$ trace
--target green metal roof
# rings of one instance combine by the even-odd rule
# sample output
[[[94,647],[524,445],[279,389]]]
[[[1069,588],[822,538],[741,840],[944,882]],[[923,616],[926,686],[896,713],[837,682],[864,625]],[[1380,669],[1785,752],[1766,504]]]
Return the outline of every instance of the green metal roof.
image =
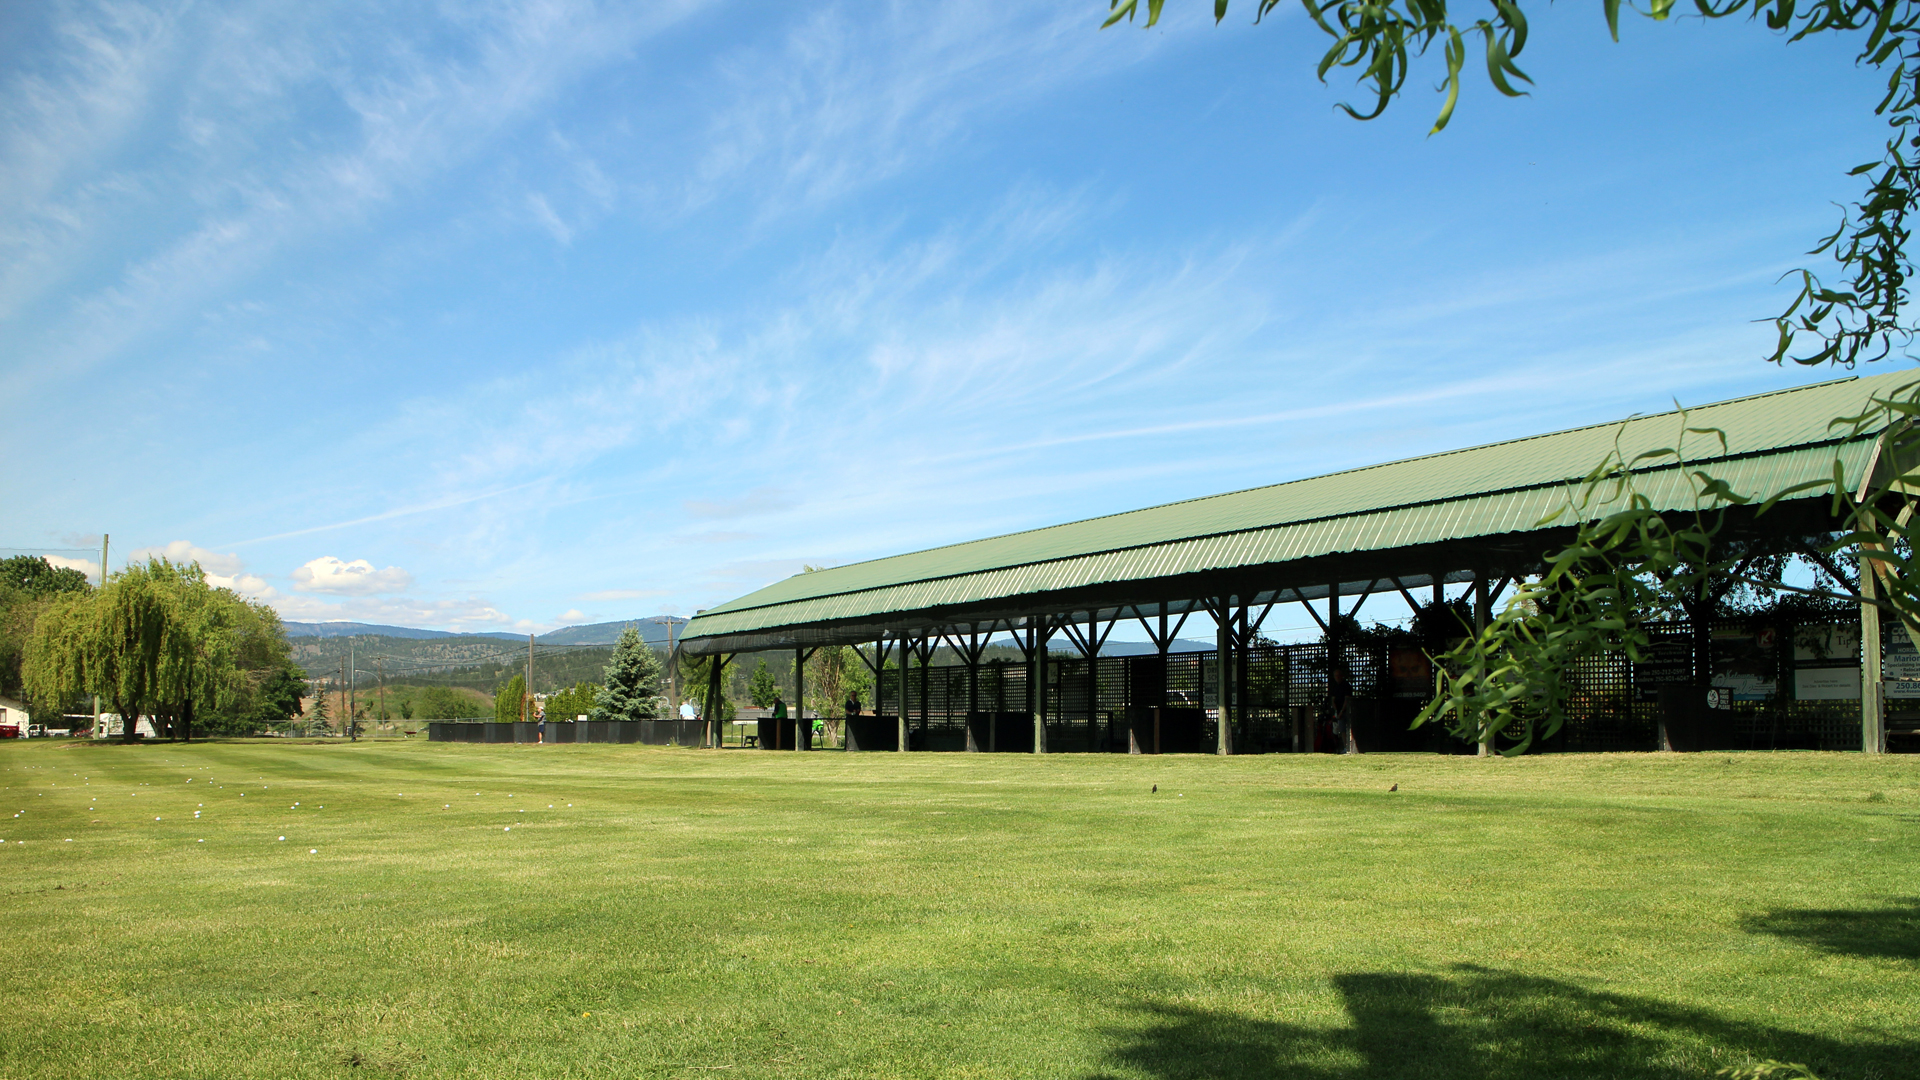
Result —
[[[1866,410],[1872,398],[1914,379],[1907,371],[1811,385],[1673,412],[1415,458],[795,575],[695,616],[682,640],[689,652],[708,653],[802,644],[872,640],[887,629],[920,628],[1058,610],[1044,605],[1048,595],[1076,604],[1071,610],[1171,599],[1172,580],[1227,575],[1259,583],[1241,592],[1298,598],[1323,595],[1343,571],[1396,574],[1410,587],[1457,567],[1410,562],[1378,570],[1396,554],[1538,531],[1544,518],[1567,503],[1575,485],[1617,445],[1626,456],[1677,444],[1687,427],[1724,430],[1726,447],[1714,435],[1684,435],[1689,467],[1711,465],[1712,473],[1746,495],[1761,497],[1794,483],[1831,477],[1836,454],[1853,486],[1870,455],[1873,433],[1853,437],[1830,421]],[[1637,487],[1660,509],[1683,510],[1692,506],[1692,488],[1683,469],[1670,466],[1641,474]]]

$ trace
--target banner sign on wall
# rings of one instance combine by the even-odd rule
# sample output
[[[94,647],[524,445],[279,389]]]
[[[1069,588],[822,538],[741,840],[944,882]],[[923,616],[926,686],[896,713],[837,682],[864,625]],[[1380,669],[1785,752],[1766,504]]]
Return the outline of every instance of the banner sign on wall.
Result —
[[[1795,670],[1795,697],[1800,700],[1828,700],[1859,699],[1861,695],[1860,672],[1858,666],[1836,667],[1802,667]]]
[[[1893,633],[1884,635],[1883,670],[1886,697],[1890,699],[1920,699],[1920,654],[1903,631],[1894,628]]]

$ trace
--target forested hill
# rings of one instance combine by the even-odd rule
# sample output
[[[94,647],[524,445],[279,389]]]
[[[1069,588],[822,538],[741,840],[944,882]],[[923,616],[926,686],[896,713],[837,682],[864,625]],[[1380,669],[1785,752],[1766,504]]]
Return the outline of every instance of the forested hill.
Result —
[[[616,642],[626,627],[633,626],[647,643],[661,647],[666,645],[670,631],[677,638],[688,619],[672,616],[655,616],[641,619],[566,627],[537,636],[536,642],[540,644],[563,645],[610,645]]]
[[[307,637],[322,638],[337,638],[353,636],[379,636],[406,639],[442,639],[460,637],[486,638],[505,641],[525,641],[525,636],[493,632],[462,635],[450,632],[379,624],[368,624],[344,621],[314,622],[282,621],[286,634],[291,639]]]
[[[368,635],[351,638],[357,685],[373,686],[382,676],[388,684],[443,685],[466,687],[492,693],[501,682],[526,671],[529,653],[523,638],[519,643],[478,636],[462,636],[427,640]],[[534,689],[539,692],[557,690],[583,680],[599,682],[613,651],[612,645],[557,645],[537,642],[533,651]],[[338,682],[348,655],[349,638],[291,638],[293,658],[312,678]],[[664,662],[664,647],[655,647]]]
[[[527,636],[496,632],[462,634],[453,632],[341,621],[325,622],[282,621],[289,639],[312,638],[337,638],[375,636],[399,639],[427,640],[472,639],[524,643]],[[673,616],[655,616],[645,618],[566,627],[536,636],[536,643],[558,645],[613,644],[627,626],[634,626],[647,643],[665,645],[670,632],[677,636],[678,628],[685,625],[686,619]]]

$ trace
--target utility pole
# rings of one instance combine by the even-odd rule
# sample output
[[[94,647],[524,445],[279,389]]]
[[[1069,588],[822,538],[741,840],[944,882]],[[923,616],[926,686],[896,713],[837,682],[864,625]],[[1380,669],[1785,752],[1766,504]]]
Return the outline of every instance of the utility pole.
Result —
[[[340,700],[340,710],[343,717],[343,732],[351,721],[350,713],[348,709],[346,687],[346,663],[343,659],[340,664],[339,696]]]
[[[667,672],[669,707],[672,719],[678,719],[682,698],[681,679],[677,654],[675,650],[673,617],[669,614],[665,619],[667,630]]]
[[[103,591],[107,582],[108,566],[108,534],[103,532],[100,568],[100,586]],[[93,708],[94,716],[93,731],[95,739],[104,737],[101,720],[100,697],[97,693],[93,695]]]
[[[376,657],[376,665],[378,684],[379,720],[383,722],[388,718],[384,703],[384,676],[383,663],[384,657]]]
[[[522,707],[522,722],[531,721],[532,685],[534,645],[535,640],[534,635],[530,633],[528,657]]]
[[[355,692],[357,679],[357,664],[354,660],[354,643],[353,636],[349,634],[348,687],[349,702],[348,715],[348,730],[351,741],[357,742],[357,696]]]

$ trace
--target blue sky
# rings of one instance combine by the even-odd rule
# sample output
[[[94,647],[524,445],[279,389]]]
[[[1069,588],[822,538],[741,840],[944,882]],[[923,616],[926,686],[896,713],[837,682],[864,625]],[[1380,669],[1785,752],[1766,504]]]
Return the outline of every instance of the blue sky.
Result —
[[[1612,45],[1596,2],[1540,7],[1523,61],[1537,88],[1514,101],[1471,81],[1450,130],[1431,139],[1433,63],[1383,120],[1358,124],[1333,108],[1359,91],[1312,75],[1326,40],[1290,6],[1256,27],[1247,3],[1214,28],[1203,3],[1174,4],[1162,27],[1099,29],[1103,3],[539,3],[54,3],[6,6],[0,24],[0,548],[51,552],[79,564],[111,532],[115,564],[148,551],[188,557],[287,616],[519,632],[710,606],[797,571],[1095,515],[1837,376],[1763,364],[1787,272],[1858,191],[1846,168],[1879,156],[1876,81],[1839,41],[1790,44],[1752,24],[1628,19]]]

